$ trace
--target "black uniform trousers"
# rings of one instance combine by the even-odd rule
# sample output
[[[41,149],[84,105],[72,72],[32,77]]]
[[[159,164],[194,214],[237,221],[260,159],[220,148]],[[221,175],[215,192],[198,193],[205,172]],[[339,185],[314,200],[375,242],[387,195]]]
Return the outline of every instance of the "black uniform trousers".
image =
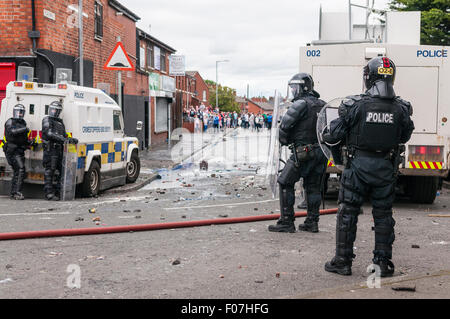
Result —
[[[351,160],[350,166],[344,170],[341,179],[341,185],[339,195],[339,206],[337,215],[336,238],[336,256],[347,258],[353,258],[353,244],[356,238],[358,216],[362,205],[366,197],[370,198],[373,208],[372,212],[374,221],[375,238],[374,261],[378,258],[392,259],[392,245],[395,239],[394,230],[395,221],[392,216],[392,209],[395,193],[395,185],[394,168],[392,163],[389,159],[364,157],[356,157]]]
[[[294,219],[295,189],[294,190],[295,183],[299,181],[303,176],[303,186],[306,192],[307,204],[307,222],[315,222],[319,221],[319,210],[321,202],[321,196],[322,184],[326,168],[327,160],[323,153],[319,147],[315,147],[313,151],[315,155],[314,159],[302,162],[297,168],[293,154],[289,159],[279,176],[278,181],[280,189],[280,199],[281,215]]]
[[[44,190],[45,194],[54,194],[59,195],[61,187],[63,152],[63,145],[61,144],[52,143],[51,145],[44,148],[43,160],[44,172]],[[52,183],[56,180],[56,184]]]
[[[11,183],[11,188],[10,192],[11,196],[17,193],[22,193],[23,182],[26,176],[25,163],[25,158],[24,154],[25,148],[11,144],[7,146],[5,154],[8,163],[13,169],[13,175]]]

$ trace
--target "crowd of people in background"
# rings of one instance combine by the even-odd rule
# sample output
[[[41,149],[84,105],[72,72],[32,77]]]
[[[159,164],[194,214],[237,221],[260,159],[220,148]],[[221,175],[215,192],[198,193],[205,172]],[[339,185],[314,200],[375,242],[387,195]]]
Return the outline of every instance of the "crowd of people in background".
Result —
[[[213,109],[202,104],[199,106],[191,106],[188,108],[184,108],[183,113],[183,120],[186,122],[194,122],[194,133],[208,132],[213,131],[214,133],[223,131],[227,128],[241,128],[259,132],[264,129],[271,129],[272,125],[272,114],[245,112],[240,113],[234,112],[223,112],[218,109]]]

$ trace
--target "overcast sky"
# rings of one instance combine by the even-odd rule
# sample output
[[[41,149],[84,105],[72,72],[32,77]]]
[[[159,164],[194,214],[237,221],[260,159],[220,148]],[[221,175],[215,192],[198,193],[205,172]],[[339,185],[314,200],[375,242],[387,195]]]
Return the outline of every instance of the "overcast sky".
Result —
[[[216,81],[216,61],[228,59],[229,63],[219,63],[219,83],[236,89],[239,96],[246,95],[248,83],[251,96],[272,96],[275,90],[285,93],[287,82],[294,74],[299,72],[299,47],[318,38],[319,7],[322,3],[322,10],[328,12],[340,12],[348,10],[348,0],[177,0],[121,0],[122,3],[141,18],[137,26],[178,51],[175,54],[186,55],[186,69],[199,71],[203,78]],[[375,8],[385,8],[389,0],[376,0]],[[364,18],[364,10],[355,8],[354,12]],[[365,4],[366,0],[352,0],[352,3]]]

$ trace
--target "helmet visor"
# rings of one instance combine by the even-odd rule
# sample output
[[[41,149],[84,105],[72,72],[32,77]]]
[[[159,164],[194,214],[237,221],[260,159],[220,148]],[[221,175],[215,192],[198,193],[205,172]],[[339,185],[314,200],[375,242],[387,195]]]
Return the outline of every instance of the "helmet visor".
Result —
[[[299,95],[300,91],[300,85],[298,84],[289,84],[290,92],[290,97],[293,98],[297,97]]]
[[[25,107],[22,105],[18,105],[13,108],[13,118],[19,119],[23,119],[25,114]]]
[[[51,118],[52,117],[58,118],[60,116],[61,112],[62,111],[60,107],[56,106],[50,105],[48,110],[48,114]]]

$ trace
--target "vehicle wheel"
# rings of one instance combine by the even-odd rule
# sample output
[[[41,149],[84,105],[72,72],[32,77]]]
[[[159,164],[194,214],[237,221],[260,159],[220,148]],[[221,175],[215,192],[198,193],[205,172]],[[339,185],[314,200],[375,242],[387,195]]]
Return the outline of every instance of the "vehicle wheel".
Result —
[[[140,160],[138,155],[136,151],[134,151],[131,156],[130,162],[127,163],[126,170],[127,174],[126,181],[128,183],[134,183],[137,179],[139,177],[140,171]]]
[[[98,195],[98,194],[100,187],[101,175],[100,170],[100,166],[96,160],[93,160],[88,171],[85,173],[83,182],[82,187],[82,195],[86,197],[92,197]]]
[[[432,204],[435,200],[439,182],[439,178],[434,176],[416,176],[411,178],[409,185],[409,194],[413,202],[423,204]]]

